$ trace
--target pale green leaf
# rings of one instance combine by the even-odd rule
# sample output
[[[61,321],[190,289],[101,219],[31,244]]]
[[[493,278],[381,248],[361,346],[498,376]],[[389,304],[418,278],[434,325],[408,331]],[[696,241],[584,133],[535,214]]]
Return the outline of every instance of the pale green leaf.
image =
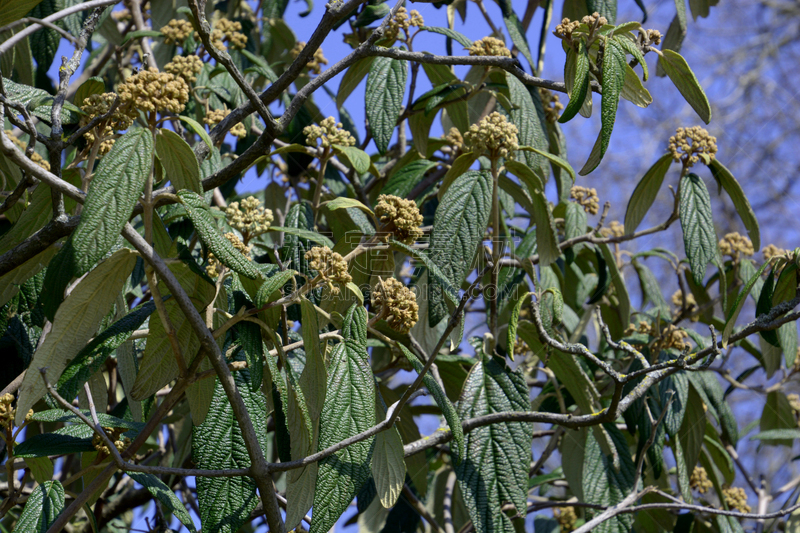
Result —
[[[357,61],[352,65],[348,69],[341,81],[337,92],[336,101],[337,108],[342,107],[346,99],[367,75],[375,58],[373,57],[365,57]]]
[[[155,146],[156,152],[163,167],[165,175],[172,183],[176,190],[187,189],[203,195],[203,189],[200,179],[200,168],[194,153],[189,145],[175,132],[162,128],[156,134]]]
[[[214,147],[213,142],[211,138],[202,125],[195,120],[190,117],[180,114],[182,115],[177,115],[177,118],[186,123],[205,143],[208,147],[211,152],[214,152]]]
[[[406,472],[403,444],[397,428],[393,427],[377,434],[372,459],[371,469],[377,491],[377,495],[384,508],[388,509],[394,506],[400,495],[405,482]]]
[[[706,96],[695,75],[684,58],[678,52],[668,49],[664,49],[659,62],[670,79],[686,100],[706,124],[710,122],[712,114],[711,106]]]
[[[334,151],[340,156],[344,156],[344,157],[358,174],[363,174],[369,171],[371,161],[369,155],[362,150],[354,146],[348,146],[332,145]]]
[[[761,248],[759,225],[757,219],[748,199],[741,186],[729,170],[715,158],[708,166],[718,183],[728,194],[731,199],[738,214],[744,225],[753,244],[755,251]]]
[[[373,216],[374,212],[368,207],[356,199],[345,197],[339,197],[335,199],[324,203],[324,205],[331,210],[354,208],[359,209]]]

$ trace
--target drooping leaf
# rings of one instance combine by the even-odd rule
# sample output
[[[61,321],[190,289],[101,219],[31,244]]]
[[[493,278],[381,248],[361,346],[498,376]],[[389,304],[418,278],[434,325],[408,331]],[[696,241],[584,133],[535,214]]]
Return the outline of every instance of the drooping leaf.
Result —
[[[366,57],[359,60],[349,67],[341,81],[337,92],[336,101],[337,107],[342,107],[346,99],[367,75],[375,58],[373,57]]]
[[[625,233],[629,235],[634,233],[652,205],[660,189],[666,174],[673,160],[671,154],[665,154],[651,166],[637,185],[632,194],[627,207],[624,223]]]
[[[367,78],[365,102],[367,119],[379,153],[384,154],[387,150],[403,105],[403,100],[408,72],[407,62],[385,57],[376,57],[371,66]]]
[[[375,485],[377,496],[384,508],[389,509],[395,505],[401,493],[406,477],[406,465],[404,459],[403,442],[397,427],[393,427],[381,432],[375,438],[375,444],[371,462],[371,470]],[[385,416],[383,409],[378,412]]]
[[[188,189],[202,195],[203,188],[200,182],[200,168],[194,153],[186,141],[173,131],[162,128],[158,130],[155,140],[155,149],[164,171],[165,175],[172,183],[176,190]]]
[[[584,453],[582,482],[583,488],[583,496],[587,501],[600,502],[600,505],[609,506],[617,504],[634,490],[635,467],[625,438],[617,427],[612,424],[604,424],[604,428],[611,438],[614,444],[616,453],[619,457],[619,467],[615,467],[612,456],[604,454],[593,433],[587,433],[586,448]],[[620,533],[629,531],[633,520],[632,516],[623,514],[615,517],[595,527],[593,531],[601,533]]]
[[[685,99],[697,113],[706,124],[710,122],[712,114],[711,106],[706,96],[695,75],[684,58],[678,52],[668,49],[664,49],[660,58],[659,64]]]
[[[195,120],[190,117],[183,115],[178,115],[179,119],[187,124],[194,132],[200,136],[200,137],[208,147],[213,155],[215,149],[213,142],[211,138],[202,125]]]
[[[160,502],[169,509],[178,520],[190,531],[195,533],[196,529],[192,520],[183,504],[166,484],[153,474],[138,472],[127,472],[130,477],[145,488]]]
[[[536,225],[537,247],[537,251],[539,255],[539,265],[545,267],[556,261],[561,254],[555,229],[555,221],[546,198],[543,191],[538,191],[530,196],[533,204],[533,211],[530,213]]]
[[[571,47],[567,53],[570,54],[575,54],[575,79],[571,82],[573,87],[569,102],[558,121],[560,123],[565,123],[572,119],[580,110],[585,100],[590,84],[589,72],[590,70],[590,62],[587,50],[582,40],[578,42],[578,50],[576,53]]]
[[[548,151],[548,141],[537,107],[541,108],[541,102],[537,91],[532,91],[518,79],[507,73],[506,78],[510,98],[514,106],[509,113],[510,121],[519,128],[518,137],[520,146],[529,146],[544,152]],[[533,172],[538,175],[542,182],[546,182],[549,175],[549,168],[548,161],[537,152],[530,151],[516,152],[516,159],[526,162]]]
[[[425,26],[418,28],[421,30],[440,34],[448,37],[454,40],[460,44],[466,49],[470,48],[472,46],[473,42],[468,38],[459,32],[448,28]]]
[[[753,244],[755,251],[761,248],[759,224],[747,197],[738,182],[729,170],[715,158],[709,165],[709,167],[717,182],[728,194],[731,199],[738,214],[744,225]]]
[[[210,409],[204,423],[193,428],[192,445],[192,458],[198,469],[237,469],[250,467],[251,463],[238,422],[234,416],[232,407],[219,381],[217,381]],[[204,532],[234,533],[247,521],[250,513],[255,507],[259,500],[254,479],[248,476],[218,478],[200,477],[196,478],[198,503]],[[234,373],[235,383],[249,414],[262,449],[267,450],[266,433],[266,401],[260,391],[252,392],[249,382],[249,371],[245,369]]]
[[[617,10],[617,0],[586,0],[586,8],[589,13],[597,12],[608,20],[609,24],[614,24],[616,20]]]
[[[695,283],[702,284],[708,263],[712,262],[717,255],[717,240],[713,223],[710,196],[702,179],[695,174],[689,172],[682,180],[680,186],[680,218],[686,255],[689,261]]]
[[[261,275],[258,269],[241,253],[237,250],[229,240],[223,237],[218,229],[210,212],[208,204],[202,196],[190,190],[181,190],[177,194],[186,209],[188,215],[201,238],[218,260],[239,274],[252,279],[258,279]]]
[[[24,508],[13,530],[16,533],[45,533],[55,521],[65,506],[65,490],[59,481],[47,481],[34,489],[28,498]]]
[[[460,287],[471,265],[479,243],[484,236],[491,210],[492,188],[492,177],[490,171],[468,171],[457,178],[449,188],[439,205],[435,215],[428,256],[436,263],[449,281],[452,287]],[[443,319],[448,313],[441,284],[434,277],[429,285],[429,323],[432,327]]]
[[[355,303],[348,311],[343,321],[342,330],[343,341],[336,346],[330,356],[328,371],[327,398],[320,416],[319,448],[323,449],[372,427],[375,423],[375,389],[366,346],[367,312]],[[369,438],[352,445],[320,461],[314,503],[314,510],[310,533],[325,533],[334,525],[369,477],[371,456],[374,438]]]
[[[476,531],[480,533],[515,531],[512,521],[500,510],[505,503],[512,503],[518,512],[523,512],[526,507],[528,468],[531,458],[532,424],[521,422],[502,422],[473,430],[465,436],[466,450],[465,459],[455,466],[456,476]],[[494,359],[474,364],[465,384],[458,410],[461,419],[508,411],[526,411],[530,409],[527,386],[521,372],[512,372]]]
[[[46,392],[45,384],[38,370],[47,367],[47,379],[52,384],[57,383],[68,361],[74,358],[96,332],[101,320],[105,317],[134,266],[136,257],[130,250],[123,248],[92,270],[73,290],[55,314],[52,329],[36,352],[20,388],[20,394],[17,405],[16,424],[21,425],[28,411]]]

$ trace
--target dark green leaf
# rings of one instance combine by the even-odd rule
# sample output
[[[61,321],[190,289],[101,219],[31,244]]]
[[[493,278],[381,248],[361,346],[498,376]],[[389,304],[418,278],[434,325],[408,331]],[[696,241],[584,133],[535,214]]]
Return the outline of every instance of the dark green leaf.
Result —
[[[172,131],[162,128],[156,134],[155,144],[156,152],[164,170],[165,175],[172,183],[176,190],[188,189],[202,195],[203,189],[200,179],[200,168],[194,153],[191,148],[182,137]]]
[[[83,105],[85,99],[92,95],[105,93],[105,85],[101,77],[91,77],[82,84],[75,93],[74,101],[77,106]]]
[[[532,91],[518,79],[514,76],[507,74],[506,79],[509,90],[509,96],[514,105],[509,114],[510,121],[519,128],[518,137],[520,146],[529,146],[545,152],[548,150],[548,140],[537,108],[541,108],[541,103],[538,91]],[[542,182],[546,182],[550,171],[548,161],[536,152],[525,151],[516,153],[516,159],[525,162],[540,178]]]
[[[762,287],[756,306],[756,318],[769,312],[772,308],[772,302],[775,280],[775,272],[773,268],[768,276]],[[780,346],[777,334],[774,330],[760,331],[760,336],[767,342],[773,346],[778,347]]]
[[[565,123],[572,119],[580,110],[585,100],[590,84],[589,72],[590,62],[587,50],[582,40],[578,42],[578,50],[577,54],[571,47],[567,54],[576,54],[575,78],[572,84],[573,90],[568,104],[558,121],[560,123]]]
[[[52,110],[53,96],[43,90],[26,85],[20,84],[6,78],[3,81],[7,94],[9,100],[20,103],[31,109],[31,113],[49,124],[52,116]],[[76,106],[68,102],[64,102],[61,114],[62,124],[66,125],[78,123],[82,114]],[[0,21],[6,13],[9,11],[0,7]],[[9,0],[13,3],[24,3],[30,0]]]
[[[612,456],[604,454],[599,444],[592,433],[587,433],[586,447],[584,459],[582,482],[583,486],[583,497],[588,501],[595,502],[605,506],[611,506],[617,504],[634,490],[635,467],[625,438],[617,427],[611,423],[602,425],[610,436],[614,444],[616,452],[619,456],[619,467],[615,468]],[[593,528],[593,532],[606,533],[620,533],[630,531],[633,519],[632,515],[619,515]],[[587,517],[593,516],[591,511]]]
[[[427,31],[444,35],[456,41],[460,44],[466,49],[470,48],[472,46],[473,42],[468,38],[459,32],[448,28],[424,26],[419,28],[422,30]]]
[[[714,227],[709,193],[702,179],[695,174],[690,173],[682,179],[680,186],[680,217],[686,254],[690,265],[695,283],[702,284],[708,263],[712,262],[717,255],[717,240]]]
[[[530,196],[533,204],[533,211],[530,213],[536,225],[537,247],[537,251],[539,255],[539,264],[543,267],[547,266],[556,261],[561,253],[558,243],[558,239],[555,228],[555,222],[548,202],[542,191],[537,191]]]
[[[365,101],[366,105],[366,114],[369,122],[369,126],[379,152],[383,155],[388,148],[390,142],[402,108],[408,70],[407,62],[385,57],[378,57],[372,62],[367,80]]]
[[[616,19],[617,11],[617,0],[586,0],[586,8],[589,13],[597,12],[608,20],[609,24],[614,24]]]
[[[760,232],[758,222],[754,212],[745,194],[740,185],[729,170],[716,159],[715,159],[708,165],[717,182],[728,194],[731,199],[738,214],[744,225],[753,244],[754,249],[758,251],[761,247],[760,238]]]
[[[723,332],[721,341],[723,349],[726,347],[734,326],[743,307],[747,297],[757,281],[760,281],[763,273],[772,262],[767,260],[747,282],[738,295],[733,305],[728,314]]]
[[[662,51],[661,59],[659,63],[677,88],[691,106],[707,125],[711,121],[712,111],[709,102],[695,75],[684,58],[676,51],[666,49]]]
[[[528,61],[532,69],[535,68],[536,64],[533,60],[525,34],[525,30],[521,22],[512,8],[509,13],[504,13],[503,19],[505,23],[509,36],[516,47]]]
[[[793,446],[793,437],[788,437],[782,433],[787,430],[797,431],[797,424],[793,410],[785,394],[781,391],[772,391],[768,393],[766,402],[763,409],[759,426],[762,433],[776,430],[780,432],[780,438],[775,438],[770,435],[764,436],[760,438],[765,444],[776,445]]]
[[[337,107],[341,107],[347,98],[352,92],[361,82],[367,75],[375,58],[373,57],[366,57],[357,61],[350,67],[342,78],[337,92],[336,101]]]
[[[14,528],[13,532],[24,533],[45,533],[54,522],[65,506],[65,494],[64,489],[59,481],[47,481],[34,489],[28,498],[24,508]]]
[[[327,237],[314,231],[297,228],[276,226],[270,226],[270,231],[276,231],[285,233],[315,242],[323,246],[334,247],[334,243]]]
[[[145,488],[160,502],[167,507],[180,522],[191,532],[195,532],[196,529],[192,520],[183,504],[166,484],[153,474],[137,472],[127,472],[130,477]]]
[[[624,222],[625,233],[629,235],[634,233],[652,205],[659,191],[665,176],[673,160],[671,154],[665,154],[651,166],[637,185],[630,199],[628,204]]]
[[[719,420],[722,430],[722,438],[728,443],[736,444],[739,438],[737,423],[730,406],[724,401],[724,392],[721,386],[712,372],[693,372],[689,373],[689,381],[695,388],[714,417]]]
[[[438,163],[424,159],[420,159],[412,162],[393,172],[389,179],[381,191],[382,194],[388,194],[406,198],[429,170],[435,167]]]
[[[60,33],[53,29],[45,27],[41,27],[30,36],[30,48],[37,65],[37,78],[44,74],[45,76],[52,63],[57,51],[61,37]],[[28,15],[30,17],[40,19],[44,19],[64,8],[63,0],[44,0],[34,7]]]

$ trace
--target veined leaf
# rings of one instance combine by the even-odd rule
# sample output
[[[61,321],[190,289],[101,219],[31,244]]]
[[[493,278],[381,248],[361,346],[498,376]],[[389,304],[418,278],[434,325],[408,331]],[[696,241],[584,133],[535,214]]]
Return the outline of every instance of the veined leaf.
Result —
[[[453,439],[457,446],[456,453],[456,457],[459,461],[464,459],[465,447],[463,430],[460,418],[455,408],[448,398],[445,392],[440,386],[438,382],[429,372],[423,378],[423,382],[435,400],[448,424],[453,435]],[[402,344],[398,343],[397,345],[414,368],[419,374],[422,370],[424,365]]]
[[[166,484],[153,474],[138,472],[128,472],[127,474],[135,481],[145,488],[160,502],[167,507],[180,522],[191,532],[197,532],[192,520],[183,504]]]
[[[406,474],[406,465],[404,459],[403,443],[398,428],[395,426],[376,434],[375,443],[371,461],[371,469],[377,494],[382,506],[387,509],[392,508],[398,500],[405,482]],[[378,413],[385,417],[384,409],[380,408]]]
[[[649,74],[648,66],[641,51],[634,41],[624,35],[620,35],[616,32],[619,32],[621,28],[619,26],[615,31],[615,41],[629,54],[631,54],[638,62],[642,66],[643,72],[643,81],[647,81]],[[641,28],[641,24],[633,23],[638,25],[638,28]]]
[[[613,424],[604,424],[603,427],[610,436],[615,446],[616,453],[619,457],[619,468],[615,467],[612,456],[604,454],[593,433],[587,432],[586,447],[584,454],[582,477],[582,485],[583,495],[586,501],[601,502],[600,505],[612,506],[620,502],[634,490],[635,472],[635,467],[625,438],[617,427]],[[632,515],[619,515],[595,527],[592,531],[602,533],[620,533],[626,531],[630,531],[633,520]]]
[[[344,157],[358,174],[363,174],[369,171],[371,161],[369,155],[362,150],[354,146],[347,146],[333,145],[333,150],[339,155]]]
[[[193,460],[199,469],[237,469],[250,467],[251,463],[238,422],[234,416],[232,407],[219,381],[217,381],[210,409],[204,423],[193,428],[192,445]],[[247,521],[250,513],[255,507],[259,500],[254,479],[248,476],[218,478],[198,477],[196,481],[199,507],[204,532],[234,533]],[[267,450],[266,401],[261,391],[252,392],[249,382],[249,371],[245,369],[234,373],[235,383],[249,413],[262,450]]]
[[[365,100],[366,106],[366,113],[371,131],[379,153],[384,154],[387,150],[403,105],[403,97],[405,90],[408,71],[407,62],[385,57],[376,57],[371,65],[367,79]]]
[[[429,170],[435,167],[438,163],[424,159],[420,159],[407,164],[398,170],[394,171],[380,192],[383,194],[389,194],[398,196],[402,198],[406,198]]]
[[[629,235],[634,233],[652,205],[660,189],[666,174],[673,160],[671,154],[666,153],[651,166],[637,185],[629,200],[625,217],[624,224],[625,233]]]
[[[536,224],[537,246],[537,251],[539,255],[539,263],[542,267],[546,267],[557,260],[561,253],[559,248],[557,235],[555,231],[555,222],[547,200],[542,190],[531,194],[534,209],[531,213],[533,220]]]
[[[4,275],[0,279],[0,307],[2,307],[18,293],[21,285],[44,269],[55,254],[57,249],[52,245],[44,251],[38,254],[33,257]]]
[[[229,240],[223,237],[216,225],[212,216],[209,211],[209,207],[204,197],[192,191],[182,190],[177,193],[187,211],[188,215],[201,238],[218,260],[239,274],[252,279],[258,279],[261,275],[259,271],[254,264],[238,251]]]
[[[530,146],[544,152],[548,149],[548,140],[537,108],[541,108],[541,102],[537,91],[532,91],[512,74],[506,74],[506,81],[508,86],[510,98],[514,105],[509,114],[510,121],[519,128],[518,137],[520,146]],[[539,176],[542,182],[546,182],[550,172],[548,161],[537,152],[525,151],[516,153],[516,159],[526,162],[533,172]]]
[[[364,308],[354,304],[343,319],[342,334],[345,340],[336,346],[330,356],[327,398],[320,417],[319,448],[323,449],[369,428],[375,424],[375,388],[366,345],[367,314]],[[314,510],[310,533],[325,533],[334,525],[367,480],[370,473],[370,462],[374,437],[352,445],[320,461],[314,503]]]
[[[578,41],[578,51],[577,53],[570,47],[567,52],[569,54],[575,54],[575,77],[572,83],[572,91],[569,102],[558,121],[560,123],[565,123],[572,119],[580,110],[585,100],[590,84],[589,72],[590,62],[587,50],[583,41]]]
[[[649,106],[653,100],[649,91],[645,88],[633,69],[628,65],[626,65],[625,72],[625,83],[622,89],[621,97],[631,102],[638,107],[645,108]]]
[[[579,174],[586,175],[594,170],[599,164],[608,148],[615,121],[620,96],[625,83],[627,61],[625,51],[617,41],[607,38],[603,58],[603,77],[602,84],[603,92],[601,102],[601,131],[589,157]]]
[[[367,75],[375,58],[373,57],[366,57],[359,60],[349,67],[341,81],[337,93],[336,102],[337,108],[341,108],[346,99]]]
[[[708,263],[712,262],[717,255],[717,240],[713,223],[710,197],[705,185],[701,178],[695,174],[690,173],[682,179],[680,186],[680,217],[686,254],[690,265],[695,283],[702,284]]]
[[[706,124],[710,122],[712,114],[710,104],[706,96],[695,75],[684,58],[678,52],[668,49],[663,49],[659,63],[673,83],[686,100]]]
[[[515,532],[512,521],[500,510],[505,503],[512,503],[519,513],[525,510],[528,479],[528,467],[531,457],[532,424],[521,422],[505,422],[477,428],[465,436],[466,450],[465,459],[454,467],[468,511],[478,533],[497,532]],[[521,373],[511,371],[491,358],[474,365],[465,383],[458,409],[461,418],[466,419],[498,412],[530,410],[527,386]]]
[[[57,383],[68,361],[74,358],[96,332],[99,325],[108,312],[134,266],[136,255],[124,247],[104,261],[88,274],[73,290],[55,314],[52,329],[36,352],[29,368],[33,371],[27,372],[20,388],[20,394],[17,405],[16,425],[21,425],[28,411],[47,391],[39,369],[47,366],[47,379],[52,384]]]
[[[744,225],[753,244],[755,250],[760,250],[760,232],[757,219],[747,197],[738,182],[729,170],[721,163],[716,158],[708,165],[717,182],[728,194],[731,199],[738,214]]]
[[[18,83],[7,78],[3,81],[8,100],[20,103],[29,108],[33,107],[31,113],[49,124],[52,117],[53,96],[41,89]],[[62,125],[77,124],[83,114],[78,107],[68,102],[64,102],[61,112]],[[40,2],[28,0],[0,0],[0,26],[5,25],[3,21],[8,15],[9,11],[16,11],[2,6],[3,3],[11,2],[14,6],[27,3],[31,7]],[[27,8],[21,16],[30,11]]]
[[[459,32],[448,28],[424,26],[419,28],[421,30],[427,31],[444,35],[456,41],[460,44],[466,49],[470,48],[472,46],[473,42],[468,38]]]
[[[460,287],[472,265],[474,256],[486,230],[491,209],[492,191],[492,177],[490,171],[468,171],[457,178],[449,188],[439,205],[435,214],[428,256],[438,265],[453,287]],[[443,294],[444,289],[434,277],[429,283],[429,323],[432,327],[440,322],[448,313]]]
[[[91,77],[83,83],[78,89],[75,94],[74,99],[75,104],[79,107],[83,104],[85,99],[95,94],[101,94],[105,92],[105,84],[101,77]]]
[[[59,481],[47,481],[34,489],[28,498],[24,508],[14,528],[14,533],[45,533],[54,522],[65,506],[65,490]]]
[[[729,339],[737,319],[743,307],[747,297],[756,282],[760,280],[763,273],[773,261],[767,261],[760,267],[753,277],[749,280],[738,294],[733,306],[729,312],[722,335],[722,349],[726,348]]]
[[[195,133],[199,135],[209,148],[211,153],[213,153],[215,149],[211,138],[202,125],[201,125],[195,120],[190,117],[183,115],[178,115],[179,119],[187,124]]]
[[[617,0],[586,0],[586,8],[589,13],[597,12],[608,20],[609,24],[614,24],[616,19],[617,11]]]
[[[535,69],[536,64],[533,59],[531,53],[530,48],[525,35],[525,30],[521,22],[516,14],[511,7],[508,2],[504,2],[510,9],[504,10],[503,17],[508,33],[512,41],[529,63],[532,69]]]
[[[327,237],[314,231],[301,229],[299,228],[275,226],[270,226],[270,231],[274,231],[281,232],[303,238],[317,243],[323,246],[334,247],[334,243]]]
[[[190,146],[176,132],[161,128],[156,135],[155,144],[156,152],[163,167],[165,175],[172,183],[176,190],[188,189],[202,195],[203,189],[200,179],[200,168],[196,157]]]

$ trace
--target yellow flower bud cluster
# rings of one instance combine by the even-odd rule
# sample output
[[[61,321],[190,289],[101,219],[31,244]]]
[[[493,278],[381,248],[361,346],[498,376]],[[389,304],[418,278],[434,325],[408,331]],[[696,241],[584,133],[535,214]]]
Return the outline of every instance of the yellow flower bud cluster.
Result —
[[[129,106],[118,106],[110,118],[100,123],[91,130],[83,135],[89,145],[93,145],[98,136],[103,139],[99,148],[98,155],[104,155],[109,152],[115,143],[114,132],[128,129],[136,118],[135,111]],[[110,109],[117,97],[116,93],[104,93],[102,94],[94,94],[84,99],[81,109],[85,114],[81,118],[80,124],[82,128],[96,117],[106,114]]]
[[[581,20],[581,23],[586,25],[591,28],[594,27],[601,27],[608,24],[608,20],[597,12],[595,12],[591,15],[584,16]]]
[[[647,29],[646,32],[647,41],[653,45],[659,45],[662,39],[662,35],[659,30],[651,29]]]
[[[309,263],[309,267],[313,270],[317,271],[320,279],[326,282],[332,294],[336,295],[340,292],[339,288],[334,286],[332,282],[336,282],[340,284],[345,285],[353,280],[347,270],[347,263],[339,253],[332,251],[328,246],[322,247],[315,247],[305,253],[305,258]]]
[[[327,148],[334,144],[342,146],[354,146],[356,143],[355,138],[347,130],[343,129],[343,125],[340,121],[338,124],[332,116],[322,120],[319,126],[315,125],[311,125],[304,128],[303,132],[306,136],[307,143],[312,146],[316,146],[316,141],[319,139],[323,148]]]
[[[675,161],[684,160],[690,168],[701,159],[699,153],[704,155],[707,164],[714,159],[717,152],[716,137],[710,135],[707,130],[699,126],[686,128],[680,127],[676,129],[676,134],[669,139],[668,149]]]
[[[474,41],[469,50],[469,56],[494,56],[511,57],[511,53],[502,40],[492,37],[487,37]]]
[[[167,72],[160,72],[152,67],[147,70],[143,70],[126,79],[119,87],[118,91],[120,99],[124,105],[131,106],[143,112],[165,112],[178,113],[182,112],[189,97],[189,87],[184,79]]]
[[[671,300],[672,304],[676,307],[677,312],[679,312],[685,308],[692,316],[690,318],[692,322],[697,322],[699,319],[699,315],[694,314],[698,309],[696,299],[692,293],[687,293],[685,303],[682,290],[678,290],[672,295]]]
[[[208,112],[204,118],[204,123],[208,125],[212,128],[219,123],[230,114],[231,111],[226,109],[216,109]],[[247,136],[247,132],[243,124],[239,122],[232,127],[229,131],[229,133],[241,139]]]
[[[255,237],[268,231],[271,223],[274,219],[272,211],[263,207],[258,199],[252,196],[250,196],[240,202],[231,202],[226,209],[226,218],[230,226],[238,230],[242,233],[245,243]]]
[[[328,65],[328,60],[324,57],[322,48],[318,47],[315,51],[312,57],[305,66],[309,72],[317,75],[321,73],[322,69],[322,65]],[[305,41],[298,41],[289,53],[292,58],[296,59],[300,54],[307,44]]]
[[[707,471],[702,467],[695,467],[690,478],[690,487],[698,491],[699,493],[704,494],[713,487],[713,484],[707,476]]]
[[[788,401],[790,406],[794,412],[796,417],[800,412],[800,395],[796,394],[788,394],[786,397]]]
[[[580,186],[573,186],[570,191],[571,198],[575,199],[577,203],[583,207],[584,211],[592,215],[596,215],[599,210],[599,198],[595,188],[588,188]]]
[[[16,409],[10,405],[14,402],[14,398],[13,394],[7,393],[0,397],[0,427],[7,428],[11,427],[13,425],[16,414]],[[32,417],[34,412],[31,408],[26,415],[25,421],[29,421]]]
[[[465,144],[469,146],[472,151],[485,154],[491,159],[502,157],[512,159],[515,151],[519,149],[518,139],[517,135],[519,131],[515,125],[508,121],[505,116],[496,111],[481,120],[477,125],[473,124],[464,135]]]
[[[35,152],[33,152],[30,157],[31,161],[35,163],[44,169],[48,171],[50,170],[49,162],[45,160],[42,156]],[[25,152],[27,148],[27,145],[13,134],[13,131],[9,130],[4,130],[6,135],[21,151]]]
[[[516,338],[513,348],[513,353],[516,355],[524,355],[531,351],[531,350],[527,343],[520,338]]]
[[[251,247],[245,244],[237,235],[232,232],[228,232],[223,235],[227,239],[232,243],[235,249],[248,259],[251,259],[250,251]],[[206,272],[210,277],[214,278],[218,277],[223,267],[222,263],[215,257],[213,253],[209,253],[208,259],[209,263],[206,267]]]
[[[385,36],[384,41],[389,41],[394,42],[399,36],[401,29],[408,34],[409,27],[419,27],[424,26],[424,21],[422,16],[417,10],[413,10],[409,13],[405,7],[400,7],[389,22],[385,31]]]
[[[456,127],[451,127],[445,137],[446,142],[455,148],[463,151],[464,147],[464,139],[460,131]]]
[[[560,115],[560,111],[564,109],[564,105],[560,101],[559,97],[555,94],[547,89],[543,88],[539,88],[540,97],[545,111],[545,118],[549,123],[556,123]]]
[[[724,256],[729,256],[735,260],[739,259],[740,255],[751,256],[755,253],[752,242],[748,237],[743,236],[736,232],[726,234],[719,242],[720,253]]]
[[[160,29],[165,44],[179,43],[183,43],[188,36],[193,32],[192,24],[188,20],[178,19],[173,19]]]
[[[576,21],[572,21],[568,18],[563,18],[560,24],[557,25],[553,33],[556,37],[567,40],[571,40],[573,32],[575,32],[580,26],[580,22]]]
[[[751,512],[751,507],[747,503],[747,497],[744,489],[740,487],[731,487],[727,488],[723,488],[723,497],[728,507],[734,509],[738,509],[740,512],[747,513]]]
[[[172,61],[168,63],[164,66],[164,71],[178,77],[182,78],[188,83],[194,83],[203,67],[203,62],[198,56],[192,55],[187,56],[177,56],[173,57]]]
[[[680,328],[671,324],[667,325],[661,332],[649,322],[644,320],[639,322],[638,327],[631,323],[624,333],[627,336],[636,333],[642,333],[658,339],[653,348],[654,352],[657,353],[662,350],[674,348],[680,351],[691,348],[691,344],[686,340],[689,336],[687,332]]]
[[[570,506],[563,507],[555,507],[553,513],[560,527],[560,531],[564,533],[572,532],[575,528],[578,518],[574,507]]]
[[[774,257],[785,256],[789,253],[787,250],[778,247],[773,244],[769,244],[761,250],[765,261],[768,261]]]
[[[221,50],[227,50],[226,42],[230,44],[233,49],[241,49],[245,48],[247,41],[247,37],[241,32],[242,26],[240,22],[236,21],[232,21],[226,18],[220,18],[215,24],[214,28],[208,37],[213,46]]]
[[[412,200],[408,200],[392,195],[379,195],[375,213],[381,223],[381,231],[391,234],[397,240],[410,245],[424,233],[418,228],[423,222],[423,218],[416,203]]]
[[[130,445],[131,441],[128,437],[122,437],[122,434],[127,430],[123,428],[112,428],[104,427],[103,430],[109,438],[114,444],[117,450],[121,452]],[[99,453],[99,455],[111,456],[111,452],[99,435],[95,434],[92,440],[92,444]]]
[[[390,328],[401,333],[406,333],[418,322],[418,306],[415,293],[400,281],[394,278],[389,278],[376,287],[371,296],[372,304],[377,314],[384,317]]]
[[[606,227],[601,228],[600,232],[603,236],[608,237],[613,237],[617,238],[621,237],[625,235],[624,225],[618,221],[614,220]],[[598,204],[599,206],[599,199]]]

